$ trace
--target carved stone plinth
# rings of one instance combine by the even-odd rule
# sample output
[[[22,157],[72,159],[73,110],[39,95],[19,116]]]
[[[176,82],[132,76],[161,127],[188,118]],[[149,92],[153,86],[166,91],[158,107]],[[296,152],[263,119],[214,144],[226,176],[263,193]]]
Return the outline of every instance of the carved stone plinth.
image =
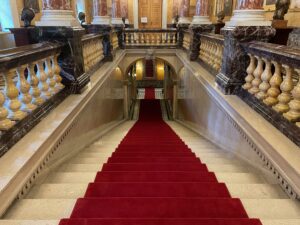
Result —
[[[207,32],[211,32],[213,29],[213,25],[194,25],[192,24],[189,29],[190,29],[191,39],[191,46],[189,52],[189,56],[190,60],[194,61],[198,59],[199,55],[201,41],[200,37],[201,33]]]
[[[254,26],[252,27],[243,27],[227,28],[223,29],[224,39],[224,50],[222,64],[221,72],[216,76],[216,81],[223,93],[227,94],[231,94],[235,93],[241,87],[244,82],[244,79],[246,75],[246,69],[248,65],[248,58],[241,44],[253,41],[259,41],[266,42],[270,40],[275,34],[275,30],[271,27],[264,27],[260,26],[256,27]]]
[[[63,82],[68,86],[72,87],[73,93],[78,93],[89,83],[90,79],[89,75],[84,72],[84,64],[82,44],[82,36],[86,33],[83,28],[65,27],[39,27],[39,41],[46,41],[55,42],[60,41],[58,42],[66,43],[62,51],[60,63],[62,69],[61,74],[63,78]]]

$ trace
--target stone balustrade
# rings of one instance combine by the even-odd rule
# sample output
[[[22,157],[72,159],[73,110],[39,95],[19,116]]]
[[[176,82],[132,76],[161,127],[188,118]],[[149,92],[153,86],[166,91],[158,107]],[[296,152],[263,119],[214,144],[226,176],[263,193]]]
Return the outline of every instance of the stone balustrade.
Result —
[[[245,84],[243,85],[243,89],[248,91],[249,93],[269,107],[270,107],[289,121],[295,123],[299,126],[300,116],[300,50],[298,49],[278,45],[262,43],[258,43],[252,42],[246,49],[250,59],[249,65],[247,69],[247,75],[245,78]]]
[[[60,44],[44,43],[0,51],[0,76],[4,82],[0,82],[1,87],[0,94],[0,131],[3,132],[9,130],[19,122],[31,114],[40,106],[49,100],[64,88],[60,74],[61,69],[58,63],[58,58],[62,47]]]
[[[191,35],[189,31],[187,29],[184,33],[183,40],[183,48],[186,50],[190,50],[191,40]]]
[[[200,46],[199,59],[207,65],[209,66],[209,68],[216,72],[219,72],[221,68],[223,55],[224,47],[224,38],[222,35],[206,33],[205,34],[201,34],[200,41],[201,42]]]
[[[126,29],[125,31],[124,44],[126,48],[139,47],[157,47],[164,48],[162,47],[172,48],[176,48],[178,44],[177,39],[177,30],[175,29],[150,29],[144,30],[130,29]]]
[[[89,34],[88,35],[84,35],[82,39],[83,51],[84,66],[85,72],[87,72],[91,70],[97,65],[104,59],[103,42],[103,35]]]

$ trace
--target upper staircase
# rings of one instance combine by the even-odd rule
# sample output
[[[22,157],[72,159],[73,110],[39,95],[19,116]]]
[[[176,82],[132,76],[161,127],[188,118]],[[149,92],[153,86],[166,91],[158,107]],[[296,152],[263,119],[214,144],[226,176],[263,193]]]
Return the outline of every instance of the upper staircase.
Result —
[[[133,217],[145,209],[144,205],[153,206],[143,213],[150,215],[159,214],[162,209],[166,215],[163,222],[158,218],[154,220],[133,220],[121,223],[119,219],[111,220],[91,220],[86,222],[79,220],[62,220],[60,225],[73,224],[165,224],[225,224],[248,224],[254,225],[259,224],[259,220],[239,220],[234,222],[224,218],[225,214],[212,220],[212,218],[187,220],[187,216],[173,215],[171,211],[179,213],[184,210],[187,215],[206,214],[208,209],[212,214],[230,211],[230,206],[219,209],[209,209],[209,202],[218,199],[223,202],[230,198],[239,198],[246,212],[245,217],[260,219],[263,225],[300,225],[300,205],[298,201],[290,200],[272,177],[266,177],[258,170],[252,167],[233,154],[222,150],[201,136],[173,121],[166,122],[175,133],[170,132],[163,121],[157,123],[157,115],[150,106],[146,111],[151,115],[149,121],[147,118],[137,123],[130,121],[124,123],[105,135],[71,159],[55,169],[37,183],[24,198],[16,201],[0,221],[0,225],[58,225],[62,218],[76,217],[91,214],[99,213],[95,208],[100,207],[112,215],[117,215],[121,212],[118,204],[123,204],[123,210],[128,214],[118,217]],[[211,183],[198,183],[186,185],[186,183],[152,182],[158,179],[172,179],[170,170],[183,174],[175,179],[188,180],[187,173],[205,171],[207,166],[208,171],[213,172],[219,183],[225,183],[228,190],[222,188],[222,184],[217,188]],[[142,179],[149,180],[143,185],[130,183],[117,183],[124,179],[129,179],[132,173],[150,174]],[[102,187],[93,182],[100,182],[104,175],[98,172],[102,170],[120,174],[118,178],[106,178],[106,181],[102,180]],[[94,205],[87,211],[82,211],[86,205],[78,203],[77,198],[94,199]],[[170,174],[163,178],[158,178],[156,174],[159,170],[161,174],[167,173],[168,169]],[[171,203],[171,199],[175,201],[187,198],[191,200],[182,202],[185,206],[175,202]],[[197,209],[193,208],[189,201],[197,201]],[[170,214],[179,220],[168,220]],[[136,199],[135,203],[127,203],[131,199]],[[131,204],[137,207],[126,209]],[[166,208],[159,208],[161,204],[165,204]],[[115,199],[115,203],[109,202],[109,199]],[[185,217],[182,221],[176,217]],[[149,197],[154,200],[149,204]],[[188,158],[182,154],[189,154]],[[73,209],[77,201],[77,208]],[[135,129],[134,135],[131,129]],[[99,203],[96,199],[102,199]],[[185,151],[181,151],[184,146]],[[159,202],[154,201],[157,198]],[[233,214],[239,214],[232,211]]]

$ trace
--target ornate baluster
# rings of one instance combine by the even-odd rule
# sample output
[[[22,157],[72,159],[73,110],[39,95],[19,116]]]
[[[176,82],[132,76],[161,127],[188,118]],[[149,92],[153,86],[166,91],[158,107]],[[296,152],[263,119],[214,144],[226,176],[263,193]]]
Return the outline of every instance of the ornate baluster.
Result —
[[[5,97],[1,90],[0,92],[0,130],[7,130],[11,128],[15,123],[15,122],[10,120],[9,118],[8,120],[8,112],[6,108],[4,107]],[[0,75],[2,75],[1,73]]]
[[[38,73],[37,71],[37,76],[39,79],[39,88],[41,91],[41,95],[45,100],[50,98],[51,97],[51,93],[49,91],[49,86],[47,82],[46,82],[48,77],[44,70],[44,60],[39,60],[37,63]]]
[[[47,81],[47,82],[49,86],[49,92],[52,94],[50,95],[54,95],[56,91],[55,90],[56,81],[54,79],[54,74],[52,68],[51,62],[51,58],[49,56],[47,59],[46,57],[45,63],[46,67],[45,65],[45,73],[46,73],[48,78]]]
[[[290,121],[295,122],[299,122],[300,120],[300,69],[295,69],[295,70],[298,75],[298,82],[296,86],[294,88],[291,93],[292,93],[293,99],[289,104],[290,109],[286,114],[285,112],[284,117],[288,119]]]
[[[126,37],[125,35],[125,42],[127,46],[129,43],[129,33],[125,33]]]
[[[17,70],[18,77],[18,81],[17,86],[20,92],[19,99],[22,103],[21,108],[21,110],[27,112],[31,112],[36,109],[36,106],[31,103],[32,99],[32,97],[29,92],[30,88],[30,86],[26,79],[24,74],[26,67],[26,65],[22,65],[22,66],[17,67],[16,72]]]
[[[278,103],[278,97],[281,91],[280,90],[280,84],[282,83],[281,68],[281,64],[275,61],[272,61],[272,63],[275,67],[275,71],[270,81],[271,88],[267,91],[267,98],[263,101],[266,105],[271,106],[272,106]]]
[[[52,69],[54,73],[54,78],[56,83],[55,88],[55,92],[57,93],[64,88],[64,86],[61,82],[62,80],[62,76],[61,78],[60,73],[61,69],[58,63],[58,61],[59,53],[55,55],[53,55],[51,56],[52,64]],[[102,58],[103,56],[103,48],[102,50]]]
[[[243,85],[243,89],[248,90],[252,88],[252,82],[254,78],[253,73],[254,72],[256,67],[255,62],[255,57],[251,54],[250,53],[248,54],[250,58],[250,63],[247,69],[247,75],[245,79],[246,83]]]
[[[150,44],[149,34],[147,33],[145,33],[146,37],[146,45]]]
[[[170,46],[171,42],[171,33],[167,33],[167,38],[166,36],[167,40],[167,44],[169,44]]]
[[[254,57],[257,59],[257,66],[253,73],[253,74],[255,78],[251,81],[253,82],[251,82],[252,86],[248,91],[250,92],[248,93],[255,94],[259,92],[259,85],[261,84],[262,80],[261,81],[261,76],[263,72],[263,61],[261,57],[257,56]]]
[[[257,93],[256,96],[258,99],[262,100],[266,98],[267,96],[267,92],[270,87],[270,86],[269,82],[272,76],[271,67],[271,63],[269,59],[263,58],[263,60],[265,63],[265,69],[262,75],[261,76],[262,82],[259,86],[260,92]]]
[[[14,69],[12,69],[8,71],[6,76],[4,76],[5,82],[5,93],[8,99],[7,100],[7,104],[9,112],[9,114],[8,118],[16,121],[21,120],[27,116],[27,113],[23,111],[20,110],[21,106],[21,103],[18,98],[19,94],[19,91],[16,86],[13,80],[16,75],[16,70]]]
[[[38,76],[37,78],[34,68],[35,70],[35,64],[33,63],[29,64],[28,64],[27,68],[28,72],[28,81],[30,84],[30,88],[29,93],[33,96],[32,101],[33,104],[38,105],[38,106],[43,104],[44,103],[44,99],[40,97],[41,93],[41,92],[38,86],[39,82]]]
[[[286,71],[286,75],[283,80],[283,81],[280,86],[280,88],[282,92],[278,97],[278,99],[279,103],[277,105],[273,106],[273,109],[280,113],[284,113],[288,111],[289,111],[289,107],[288,103],[290,102],[291,98],[291,91],[293,88],[293,79],[292,81],[293,68],[287,65],[283,65]]]

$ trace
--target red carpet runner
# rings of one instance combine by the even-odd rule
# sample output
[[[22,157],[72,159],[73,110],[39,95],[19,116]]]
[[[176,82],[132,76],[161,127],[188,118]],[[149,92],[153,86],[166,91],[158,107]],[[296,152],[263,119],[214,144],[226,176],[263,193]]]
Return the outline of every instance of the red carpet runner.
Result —
[[[208,172],[207,168],[161,118],[160,104],[158,100],[143,100],[141,106],[140,119],[133,127],[97,175],[94,182],[89,185],[84,198],[78,199],[70,218],[61,220],[60,225],[262,225],[258,219],[249,219],[239,199],[231,198],[225,184],[218,182],[213,172]]]
[[[150,100],[156,99],[155,98],[155,89],[153,88],[145,88],[145,97],[143,98]]]

